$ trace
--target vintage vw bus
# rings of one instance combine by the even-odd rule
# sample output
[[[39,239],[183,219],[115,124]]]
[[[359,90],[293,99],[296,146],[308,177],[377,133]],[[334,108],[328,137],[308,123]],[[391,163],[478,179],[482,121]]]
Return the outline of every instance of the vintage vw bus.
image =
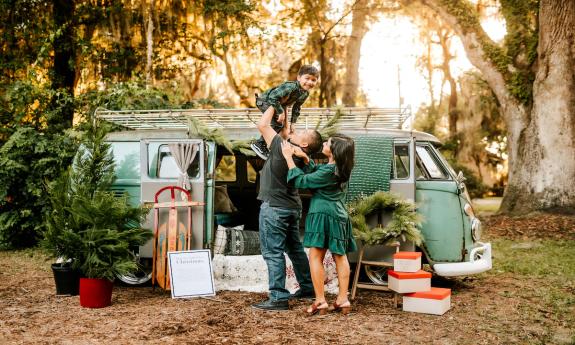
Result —
[[[212,248],[217,224],[230,225],[243,224],[248,230],[257,230],[259,206],[257,196],[259,179],[257,171],[264,165],[261,159],[219,147],[215,142],[190,135],[190,116],[211,128],[221,128],[229,140],[249,140],[259,135],[255,126],[261,115],[257,109],[211,109],[203,110],[97,111],[96,118],[123,126],[127,130],[110,133],[108,139],[112,146],[116,167],[117,179],[113,188],[118,193],[128,193],[132,204],[153,204],[155,193],[163,187],[177,184],[180,171],[170,149],[170,144],[186,144],[194,147],[193,159],[186,170],[193,200],[205,203],[192,209],[192,249]],[[391,172],[388,178],[391,191],[416,202],[418,211],[424,219],[421,229],[425,241],[418,249],[409,243],[402,243],[402,250],[417,250],[423,252],[425,260],[439,276],[462,276],[480,273],[491,269],[491,244],[480,242],[481,232],[480,222],[475,216],[462,174],[456,174],[436,148],[441,144],[433,135],[402,129],[411,114],[405,109],[344,108],[339,110],[344,114],[339,123],[340,131],[353,137],[391,138],[393,143],[389,154],[378,153],[391,162]],[[298,127],[313,126],[322,121],[326,122],[334,114],[335,110],[303,108]],[[384,260],[390,255],[391,247],[370,247],[366,252],[366,260]],[[373,282],[382,283],[385,279],[385,272],[378,266],[367,265],[366,274]],[[148,268],[139,274],[119,278],[129,284],[143,284],[151,278]],[[151,268],[152,242],[139,249],[139,258],[144,267]],[[301,195],[305,213],[311,194],[302,191]],[[152,216],[145,227],[153,228]],[[350,255],[350,261],[354,262],[356,256]]]

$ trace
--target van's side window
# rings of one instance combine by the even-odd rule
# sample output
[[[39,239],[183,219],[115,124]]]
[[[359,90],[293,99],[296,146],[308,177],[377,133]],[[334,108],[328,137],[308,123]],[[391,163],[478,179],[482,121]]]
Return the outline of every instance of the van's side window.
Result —
[[[114,157],[115,165],[115,174],[118,179],[127,179],[140,180],[140,148],[138,142],[113,142],[111,145]]]
[[[409,177],[409,147],[406,143],[405,145],[395,145],[394,150],[394,162],[392,170],[392,174],[391,179],[405,179]]]
[[[419,146],[419,144],[416,148],[417,155],[422,166],[424,175],[429,179],[438,179],[445,180],[449,179],[449,176],[442,166],[440,162],[433,152],[430,146]]]
[[[157,159],[157,168],[154,175],[150,170],[150,177],[165,178],[179,178],[179,169],[174,158],[171,153],[167,144],[163,144],[158,146],[157,154],[152,163],[150,167],[154,166],[153,162]],[[198,153],[194,158],[192,164],[188,167],[187,174],[191,179],[199,177],[200,173],[199,165],[200,161],[199,160],[200,154]],[[150,145],[150,149],[153,147]],[[149,152],[153,152],[151,149]]]
[[[231,155],[224,155],[219,161],[217,165],[215,174],[216,178],[216,181],[232,182],[236,181],[236,161],[235,156]]]

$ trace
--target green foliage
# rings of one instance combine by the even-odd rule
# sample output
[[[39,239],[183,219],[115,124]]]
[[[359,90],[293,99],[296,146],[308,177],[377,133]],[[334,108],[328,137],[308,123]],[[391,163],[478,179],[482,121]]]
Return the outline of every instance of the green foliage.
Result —
[[[321,120],[316,124],[315,129],[319,131],[323,139],[326,140],[333,135],[339,131],[339,123],[343,115],[343,114],[340,108],[336,108],[336,111],[333,117],[329,119],[327,123],[322,127],[320,129]]]
[[[100,125],[87,131],[73,165],[55,181],[50,185],[48,194],[52,208],[46,219],[46,227],[43,244],[54,256],[72,260],[72,266],[90,278],[105,278],[111,280],[118,274],[127,274],[137,269],[133,249],[145,243],[152,235],[151,231],[139,227],[148,211],[142,208],[129,206],[128,195],[117,197],[109,188],[114,180],[114,165],[109,144],[105,143],[106,128]]]
[[[59,126],[48,126],[49,122],[53,124],[63,117],[66,110],[74,101],[72,97],[67,93],[60,90],[53,90],[46,87],[38,86],[30,81],[17,81],[0,88],[0,142],[6,141],[11,134],[18,128],[22,126],[33,128],[40,131],[52,132],[52,133],[60,131],[63,128]]]
[[[469,2],[465,1],[453,0],[441,0],[440,2],[443,7],[447,9],[448,13],[454,16],[459,20],[460,24],[464,30],[466,34],[468,30],[472,30],[479,26],[480,22],[479,17],[476,10],[472,6]]]
[[[532,67],[537,57],[538,35],[538,22],[539,0],[501,0],[501,12],[506,22],[507,32],[503,46],[497,45],[485,34],[481,28],[477,11],[472,8],[471,4],[465,1],[453,0],[442,0],[441,4],[451,14],[457,18],[465,33],[469,31],[475,31],[487,59],[496,66],[497,70],[502,74],[510,93],[523,104],[529,104],[532,100],[532,86],[534,79],[534,73]]]
[[[250,156],[254,157],[256,156],[255,152],[251,149],[250,145],[252,140],[234,140],[233,142],[232,140],[233,151],[235,152],[239,152],[244,155],[250,157]]]
[[[465,183],[468,192],[471,198],[480,198],[484,196],[488,191],[488,186],[484,185],[481,179],[472,170],[461,164],[451,159],[449,162],[452,168],[457,172],[461,171],[466,178]]]
[[[15,0],[0,0],[0,85],[7,84],[24,77],[28,72],[36,63],[39,50],[45,41],[49,40],[50,30],[50,18],[44,14],[51,12],[51,2],[45,1]]]
[[[204,17],[211,28],[209,36],[209,47],[213,54],[222,58],[230,48],[239,45],[248,46],[250,39],[247,29],[259,26],[253,17],[256,7],[252,1],[236,0],[201,0],[194,2],[194,6]]]
[[[355,237],[367,245],[375,245],[391,243],[398,240],[411,241],[418,245],[422,243],[423,237],[418,227],[421,223],[421,216],[416,213],[416,206],[412,203],[390,193],[382,192],[377,192],[370,196],[356,200],[348,205],[348,209],[353,227]],[[371,229],[366,222],[366,216],[378,212],[388,212],[392,214],[391,221],[385,226],[378,225]]]
[[[184,102],[181,96],[174,90],[155,87],[147,87],[141,80],[128,81],[130,82],[116,83],[112,84],[104,90],[93,90],[81,95],[77,99],[77,111],[86,118],[92,115],[96,109],[101,108],[109,110],[128,110],[179,109],[208,108],[224,108],[227,106],[212,99],[202,99],[192,100]]]
[[[434,135],[434,136],[439,137],[438,132],[438,126],[440,123],[440,117],[439,111],[436,107],[428,106],[422,106],[418,111],[415,116],[415,120],[414,127],[417,130]]]
[[[233,146],[231,142],[227,138],[221,129],[217,128],[213,129],[209,129],[201,120],[196,118],[192,116],[187,116],[190,135],[197,136],[206,140],[214,141],[217,145],[223,146],[231,152],[233,151]]]
[[[147,88],[141,81],[128,81],[130,82],[114,83],[108,88],[102,91],[93,90],[81,96],[79,100],[79,108],[83,114],[90,114],[98,107],[104,108],[109,110],[142,109],[166,109],[173,108],[177,101],[175,100],[176,96],[161,89],[153,87]]]
[[[58,176],[62,167],[69,164],[77,147],[77,143],[69,134],[55,134],[41,132],[29,127],[21,127],[14,132],[0,149],[0,247],[9,248],[20,248],[32,246],[36,243],[44,226],[42,219],[43,215],[50,207],[46,194],[45,180],[52,180]]]

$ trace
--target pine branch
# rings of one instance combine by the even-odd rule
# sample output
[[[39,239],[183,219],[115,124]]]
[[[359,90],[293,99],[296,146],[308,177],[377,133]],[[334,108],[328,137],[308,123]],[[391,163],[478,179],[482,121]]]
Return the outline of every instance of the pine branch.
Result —
[[[192,116],[188,116],[188,127],[189,131],[192,135],[197,136],[203,139],[213,141],[218,145],[223,146],[231,152],[233,151],[233,146],[229,139],[227,139],[222,130],[217,128],[215,129],[210,129],[200,120]]]

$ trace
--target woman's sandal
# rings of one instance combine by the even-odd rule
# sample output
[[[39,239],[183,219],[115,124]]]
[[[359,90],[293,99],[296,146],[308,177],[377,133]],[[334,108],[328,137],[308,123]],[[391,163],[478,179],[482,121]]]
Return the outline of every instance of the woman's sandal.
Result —
[[[318,312],[321,316],[327,314],[329,307],[328,303],[325,301],[319,302],[321,303],[314,302],[310,307],[306,309],[306,313],[310,316],[314,315]]]
[[[329,308],[330,311],[339,312],[341,312],[341,314],[346,315],[351,312],[351,304],[348,299],[346,301],[340,304],[334,301],[333,305]]]

